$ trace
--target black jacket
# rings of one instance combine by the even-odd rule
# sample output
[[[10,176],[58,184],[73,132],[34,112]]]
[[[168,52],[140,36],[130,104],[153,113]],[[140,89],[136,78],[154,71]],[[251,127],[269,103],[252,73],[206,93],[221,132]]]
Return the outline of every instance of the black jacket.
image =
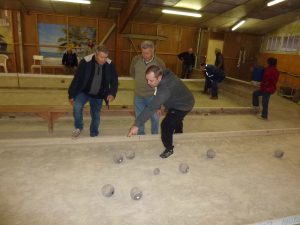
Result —
[[[213,81],[219,81],[219,82],[223,80],[225,77],[224,71],[220,69],[213,65],[205,65],[205,77],[208,78]]]
[[[79,93],[83,92],[87,89],[90,84],[91,77],[95,71],[95,58],[94,54],[85,57],[81,60],[78,68],[70,85],[69,90],[68,88],[69,99],[75,98]],[[101,88],[97,96],[92,96],[92,97],[105,99],[109,94],[115,97],[118,89],[118,76],[114,64],[110,61],[112,60],[108,60],[103,66],[103,70],[102,75],[103,75]]]
[[[72,54],[64,53],[62,60],[62,64],[69,67],[75,67],[75,66],[77,67],[78,66],[78,62],[76,53],[70,53]]]
[[[182,61],[183,61],[184,64],[188,65],[192,65],[193,68],[195,65],[195,55],[193,54],[189,54],[189,52],[185,51],[187,52],[183,52],[177,55],[178,58]]]

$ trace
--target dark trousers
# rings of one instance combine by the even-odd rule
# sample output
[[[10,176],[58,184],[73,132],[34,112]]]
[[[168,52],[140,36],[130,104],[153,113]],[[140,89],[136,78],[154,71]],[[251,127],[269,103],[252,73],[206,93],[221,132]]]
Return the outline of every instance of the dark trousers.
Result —
[[[253,92],[252,97],[252,102],[253,106],[254,106],[258,107],[259,105],[259,96],[262,96],[262,107],[263,105],[262,115],[260,115],[264,118],[268,118],[268,108],[269,100],[271,95],[270,93],[262,92],[261,90],[257,90]]]
[[[204,92],[207,93],[209,88],[210,90],[211,88],[211,96],[214,97],[218,97],[218,83],[222,81],[221,79],[211,80],[209,78],[205,78]]]
[[[193,68],[192,65],[186,64],[187,63],[182,63],[182,72],[181,77],[182,79],[186,78],[188,79],[190,78],[190,74],[191,74]]]
[[[164,146],[167,150],[172,150],[174,146],[173,145],[173,134],[176,133],[183,133],[183,121],[184,117],[188,114],[188,111],[182,111],[174,109],[169,109],[166,115],[161,124],[161,139]]]

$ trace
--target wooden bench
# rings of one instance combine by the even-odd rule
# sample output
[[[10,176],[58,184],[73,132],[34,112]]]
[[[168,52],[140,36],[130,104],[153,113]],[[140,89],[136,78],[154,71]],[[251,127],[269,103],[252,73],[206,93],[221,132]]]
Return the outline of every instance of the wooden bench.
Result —
[[[14,114],[23,115],[28,115],[32,114],[36,115],[40,117],[46,121],[48,125],[48,129],[49,133],[53,133],[54,126],[54,122],[60,117],[64,115],[72,115],[73,109],[71,106],[45,106],[23,105],[19,105],[13,106],[9,105],[0,106],[0,115],[16,115]],[[133,116],[134,112],[131,106],[110,106],[110,108],[103,106],[101,111],[101,115],[110,116],[129,116],[127,115]],[[85,115],[89,113],[89,107],[85,107],[84,111]]]
[[[71,106],[65,105],[67,106],[43,106],[21,105],[13,106],[9,105],[0,106],[0,115],[16,115],[14,114],[23,115],[28,115],[32,114],[40,117],[46,121],[48,125],[48,132],[53,133],[54,126],[54,122],[60,117],[64,115],[72,115],[73,110]],[[229,114],[251,114],[256,113],[252,107],[194,107],[190,114],[191,115],[206,115]],[[133,106],[127,106],[113,105],[109,108],[103,105],[101,112],[101,116],[134,116],[134,111]],[[85,107],[84,112],[85,114],[89,114],[89,107]]]

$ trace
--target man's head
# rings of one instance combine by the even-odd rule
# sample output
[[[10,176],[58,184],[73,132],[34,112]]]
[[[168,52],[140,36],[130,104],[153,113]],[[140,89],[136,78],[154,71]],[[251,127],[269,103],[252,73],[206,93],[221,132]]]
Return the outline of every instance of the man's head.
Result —
[[[143,41],[141,45],[141,49],[142,55],[143,58],[146,62],[151,60],[153,58],[154,54],[154,43],[152,41],[146,40],[147,41]]]
[[[158,86],[161,80],[163,75],[163,71],[160,67],[156,65],[151,65],[153,66],[148,67],[145,73],[147,82],[148,85],[153,88]]]
[[[95,60],[96,60],[98,64],[102,65],[106,63],[108,56],[108,54],[109,52],[107,47],[103,45],[100,45],[96,47],[95,52]]]
[[[219,48],[215,48],[215,54],[221,53],[221,50]]]
[[[193,48],[188,48],[188,52],[189,54],[193,54]]]
[[[276,66],[277,64],[277,59],[272,57],[271,57],[267,59],[267,62],[269,66]]]

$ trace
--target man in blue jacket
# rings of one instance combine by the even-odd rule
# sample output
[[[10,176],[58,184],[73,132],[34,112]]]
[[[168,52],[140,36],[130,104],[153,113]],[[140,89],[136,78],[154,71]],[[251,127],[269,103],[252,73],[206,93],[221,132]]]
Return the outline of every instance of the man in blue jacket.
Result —
[[[220,69],[213,65],[209,65],[204,63],[201,64],[201,69],[204,73],[205,78],[204,93],[207,93],[209,88],[211,89],[211,95],[210,99],[214,100],[218,99],[218,83],[219,83],[224,80],[225,76],[224,71]]]
[[[167,113],[165,117],[161,123],[161,139],[165,148],[165,149],[160,155],[161,158],[166,158],[173,154],[173,133],[183,133],[183,120],[186,115],[192,110],[195,101],[192,93],[179,78],[178,78],[169,70],[163,71],[158,65],[153,65],[148,67],[146,71],[146,79],[149,86],[155,89],[154,97],[151,102],[147,105],[141,113],[136,119],[134,124],[131,128],[128,134],[129,137],[138,133],[139,126],[144,123],[163,105],[167,111]]]
[[[68,91],[69,97],[69,101],[73,107],[74,124],[75,128],[72,134],[73,139],[74,138],[78,137],[83,129],[84,125],[83,120],[83,109],[85,104],[89,101],[90,107],[91,120],[90,129],[90,136],[95,137],[99,135],[100,115],[103,99],[108,104],[115,99],[118,87],[118,76],[114,65],[110,59],[108,59],[108,51],[107,46],[101,45],[96,48],[94,53],[85,57],[81,60],[77,71],[75,74]]]

